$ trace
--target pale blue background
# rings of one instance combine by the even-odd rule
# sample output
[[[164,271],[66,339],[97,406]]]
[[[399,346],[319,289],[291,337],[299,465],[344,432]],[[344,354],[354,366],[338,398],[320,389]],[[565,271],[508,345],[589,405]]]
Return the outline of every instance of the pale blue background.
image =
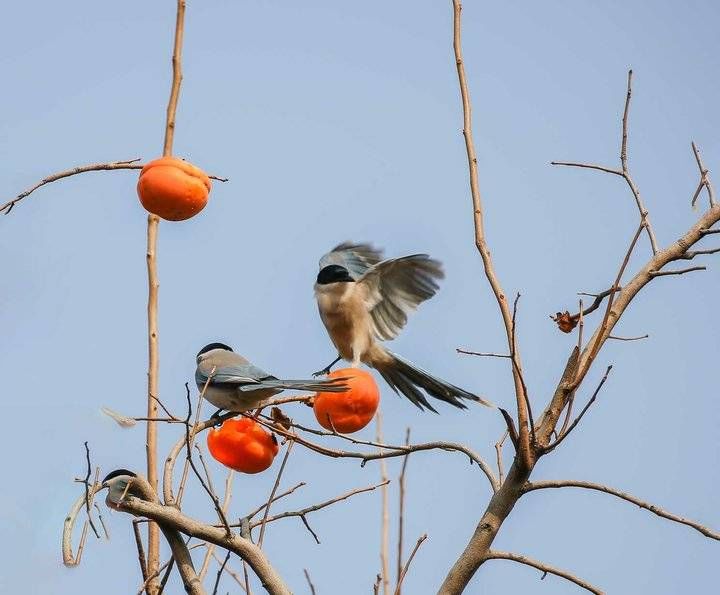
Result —
[[[208,209],[190,222],[161,225],[159,239],[161,396],[179,412],[198,348],[212,339],[225,340],[272,372],[293,377],[314,371],[333,354],[311,299],[317,257],[343,239],[372,240],[393,256],[424,250],[444,261],[448,275],[439,294],[413,317],[395,348],[410,359],[507,407],[513,404],[508,362],[458,356],[455,347],[502,351],[503,333],[474,245],[459,101],[451,43],[451,3],[405,0],[390,2],[189,2],[175,152],[232,181],[215,185]],[[533,402],[542,409],[575,338],[558,333],[547,314],[576,305],[575,293],[608,287],[638,220],[635,206],[619,178],[550,167],[552,158],[616,163],[627,67],[637,72],[630,138],[630,160],[662,245],[674,240],[697,216],[688,205],[698,177],[689,142],[695,138],[720,182],[718,3],[698,2],[466,2],[464,47],[475,110],[476,139],[491,247],[507,294],[522,291],[518,331]],[[142,414],[145,406],[145,215],[135,196],[136,171],[82,175],[42,189],[0,220],[4,475],[0,504],[3,544],[0,590],[7,593],[134,593],[139,583],[128,517],[107,513],[112,542],[90,540],[81,569],[67,570],[60,564],[60,528],[67,508],[81,489],[71,479],[84,473],[83,440],[104,469],[143,466],[143,429],[121,430],[98,411],[102,404],[128,414]],[[156,156],[160,152],[169,80],[175,2],[35,2],[9,3],[0,24],[0,176],[3,201],[49,173],[91,162]],[[616,332],[627,335],[651,333],[647,342],[609,344],[579,399],[583,402],[609,362],[617,365],[598,402],[574,436],[536,469],[536,477],[603,481],[718,529],[717,299],[720,288],[717,257],[707,257],[708,272],[658,280],[636,300]],[[533,494],[521,501],[494,544],[572,571],[612,593],[701,593],[716,588],[718,543],[603,495],[568,490]],[[308,593],[301,570],[308,567],[320,593],[369,593],[378,565],[379,495],[375,492],[309,517],[323,544],[317,547],[298,520],[279,521],[266,534],[267,553],[296,593]],[[407,579],[407,594],[433,593],[467,540],[490,495],[485,478],[459,454],[424,453],[410,460],[406,544],[429,532]],[[499,415],[483,409],[424,414],[383,388],[387,440],[398,442],[409,424],[415,440],[461,440],[490,459],[504,427]],[[320,458],[297,447],[281,485],[310,484],[275,510],[300,507],[378,480],[378,465]],[[576,593],[578,587],[518,565],[496,560],[480,569],[467,593]],[[239,516],[267,497],[275,472],[236,480],[232,516]],[[211,507],[196,488],[187,501],[189,512],[210,520]],[[178,427],[162,427],[162,451],[178,437]],[[630,268],[635,271],[649,253],[645,239]],[[298,407],[287,412],[309,422],[312,412]],[[220,591],[239,589],[227,578]],[[213,465],[217,485],[224,472]]]

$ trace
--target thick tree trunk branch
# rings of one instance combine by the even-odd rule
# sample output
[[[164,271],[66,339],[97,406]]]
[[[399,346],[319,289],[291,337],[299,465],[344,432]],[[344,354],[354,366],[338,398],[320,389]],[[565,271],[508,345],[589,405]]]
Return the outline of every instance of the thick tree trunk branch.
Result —
[[[498,491],[494,493],[468,544],[449,572],[438,592],[438,595],[454,595],[462,593],[479,567],[487,558],[487,554],[502,524],[512,510],[522,494],[523,487],[527,481],[530,471],[519,463],[517,456],[505,480]]]
[[[649,511],[662,518],[691,527],[705,536],[715,540],[720,540],[720,533],[712,530],[696,522],[674,514],[667,511],[657,506],[644,501],[628,493],[597,483],[584,481],[566,480],[558,480],[556,481],[539,481],[526,484],[523,490],[526,493],[532,491],[543,489],[571,487],[597,491],[612,495]]]
[[[266,590],[272,595],[292,595],[289,590],[263,553],[256,545],[234,533],[228,536],[224,529],[214,527],[197,521],[184,515],[175,508],[144,500],[133,496],[125,498],[120,505],[121,509],[136,516],[143,516],[169,528],[174,529],[186,535],[212,543],[222,548],[230,550],[249,564],[260,580]]]
[[[186,593],[193,595],[205,595],[205,590],[194,568],[191,556],[188,549],[179,532],[166,526],[161,526],[162,531],[171,549],[174,560],[182,579]]]

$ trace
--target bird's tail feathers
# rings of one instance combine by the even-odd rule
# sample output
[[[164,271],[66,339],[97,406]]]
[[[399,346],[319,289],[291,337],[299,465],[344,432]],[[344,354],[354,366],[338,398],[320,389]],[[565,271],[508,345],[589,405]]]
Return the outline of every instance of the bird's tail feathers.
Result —
[[[461,409],[467,408],[462,399],[474,401],[489,407],[496,407],[492,403],[456,386],[434,376],[428,372],[396,354],[386,350],[387,355],[392,359],[386,363],[374,366],[395,392],[403,393],[410,401],[421,409],[427,408],[434,412],[438,412],[427,400],[422,391],[438,399]]]
[[[349,388],[344,382],[347,378],[317,379],[281,379],[272,378],[268,379],[264,379],[257,384],[240,385],[239,390],[243,392],[249,392],[257,390],[275,389],[288,390],[297,390],[319,392],[345,392]]]

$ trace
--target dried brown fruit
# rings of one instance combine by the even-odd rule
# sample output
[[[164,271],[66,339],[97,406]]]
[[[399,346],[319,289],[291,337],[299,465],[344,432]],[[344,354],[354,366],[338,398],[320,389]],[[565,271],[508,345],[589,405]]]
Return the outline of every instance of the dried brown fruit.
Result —
[[[572,332],[577,325],[579,320],[579,317],[570,314],[568,310],[564,312],[557,312],[555,316],[550,318],[557,324],[559,329],[564,333],[568,333]]]

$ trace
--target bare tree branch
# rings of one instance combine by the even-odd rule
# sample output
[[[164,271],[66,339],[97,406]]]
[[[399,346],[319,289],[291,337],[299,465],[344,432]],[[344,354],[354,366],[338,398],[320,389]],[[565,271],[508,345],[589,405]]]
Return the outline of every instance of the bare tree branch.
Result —
[[[410,566],[419,548],[422,544],[427,538],[427,534],[422,534],[418,539],[398,579],[398,582],[395,590],[394,595],[400,595],[401,591],[402,584]]]
[[[648,272],[651,277],[656,277],[676,275],[682,275],[686,273],[697,271],[706,270],[707,266],[697,266],[683,269],[675,270],[662,271],[658,270],[652,270]],[[679,257],[683,259],[683,256]]]
[[[588,591],[597,595],[603,595],[604,592],[574,575],[562,570],[519,554],[494,550],[490,550],[487,555],[487,559],[500,559],[513,561],[533,567],[543,572],[543,579],[546,574],[552,574],[565,579],[583,588]]]
[[[379,553],[381,570],[383,593],[385,595],[389,595],[390,585],[389,554],[389,521],[388,478],[386,461],[381,458],[380,463],[381,497],[380,542],[380,549]],[[382,429],[382,413],[379,407],[375,415],[376,426],[376,442],[381,443],[384,441]],[[382,453],[382,447],[378,451]]]
[[[146,517],[160,524],[165,528],[176,530],[184,534],[216,545],[222,548],[230,550],[248,563],[261,581],[265,589],[272,595],[291,595],[289,590],[263,553],[261,549],[248,540],[234,533],[229,534],[223,529],[214,527],[197,521],[185,515],[175,508],[130,495],[120,501],[117,507],[136,516]],[[144,480],[137,476],[132,482],[141,484]]]
[[[403,456],[408,453],[432,450],[456,451],[464,454],[470,459],[470,463],[476,463],[486,476],[494,492],[498,489],[498,483],[489,465],[473,450],[461,444],[441,441],[409,445],[410,446],[395,445],[359,440],[348,435],[322,431],[306,427],[294,422],[289,423],[293,427],[320,436],[332,436],[356,444],[360,444],[382,449],[384,452],[375,452],[365,453],[339,450],[322,446],[267,420],[260,416],[256,421],[282,436],[296,440],[300,444],[313,451],[334,458],[355,458],[360,459],[363,467],[367,461]]]
[[[649,511],[662,518],[688,526],[694,529],[707,537],[716,540],[720,540],[720,533],[712,530],[696,522],[666,511],[650,503],[643,501],[632,495],[598,483],[582,481],[568,480],[557,480],[555,481],[541,481],[529,483],[522,489],[524,493],[541,489],[572,487],[593,490],[612,495],[629,502]]]
[[[317,511],[361,493],[369,492],[388,484],[391,480],[387,480],[377,484],[363,488],[358,488],[326,501],[312,505],[297,511],[289,511],[269,516],[265,520],[265,524],[270,523],[281,519],[295,517],[304,517],[311,512]],[[257,521],[249,523],[251,529],[261,525],[262,521]],[[240,523],[230,526],[235,527],[240,526]]]
[[[141,571],[141,575],[143,580],[143,584],[140,593],[145,590],[149,577],[148,575],[146,557],[139,526],[139,520],[135,518],[132,522],[133,531],[135,540],[136,548],[138,555],[138,560]]]
[[[267,501],[262,521],[260,527],[260,535],[258,541],[258,547],[262,548],[264,537],[265,529],[271,505],[275,497],[281,478],[294,444],[294,441],[290,440],[286,450],[272,489]]]
[[[509,350],[514,355],[513,374],[518,415],[519,439],[519,453],[526,467],[531,468],[533,455],[531,450],[528,423],[528,413],[522,385],[520,356],[513,343],[513,328],[511,312],[507,300],[495,271],[485,233],[483,209],[479,185],[477,160],[472,133],[472,109],[462,53],[461,34],[461,17],[462,5],[460,0],[453,0],[454,17],[453,22],[453,46],[463,109],[463,134],[466,146],[475,230],[475,243],[483,261],[484,271],[499,307],[506,333]]]
[[[281,499],[291,494],[298,489],[306,485],[306,482],[300,482],[293,487],[282,493],[275,496],[269,501],[266,502],[248,514],[243,517],[250,520],[257,514],[261,512],[266,509],[268,505]]]
[[[101,488],[100,483],[96,483],[89,488],[89,493],[80,495],[73,504],[63,523],[62,544],[62,555],[64,565],[68,567],[74,567],[80,564],[87,537],[89,525],[87,519],[84,523],[78,548],[77,553],[73,555],[72,546],[72,537],[78,515],[82,509],[83,510],[89,498],[91,503],[95,495]]]
[[[511,359],[513,355],[507,354],[503,354],[488,352],[480,352],[465,350],[467,349],[457,348],[456,351],[458,353],[469,355],[484,357],[488,357],[503,358]]]
[[[221,576],[227,564],[232,552],[228,550],[225,557],[220,566],[217,573],[213,588],[212,595],[216,595],[219,585]]]
[[[705,188],[707,192],[710,207],[714,207],[716,203],[714,195],[714,190],[709,178],[709,172],[703,162],[698,148],[695,142],[692,142],[691,145],[700,174],[700,180],[696,191],[691,201],[691,206],[695,206],[698,197],[702,189]]]
[[[405,504],[405,494],[406,490],[405,481],[409,454],[404,456],[403,461],[398,479],[399,494],[398,495],[399,500],[398,507],[398,530],[397,553],[397,574],[396,593],[400,595],[400,579],[403,567],[403,550],[404,526]],[[405,442],[406,446],[410,444],[410,428],[406,428]]]
[[[649,337],[649,334],[645,334],[645,335],[633,337],[625,337],[610,335],[608,336],[608,340],[627,341],[636,341],[646,339]]]
[[[658,246],[656,238],[650,222],[648,212],[644,205],[638,188],[629,172],[627,151],[629,118],[629,112],[632,94],[632,70],[628,70],[627,89],[622,121],[622,130],[620,154],[621,168],[617,169],[585,163],[571,162],[562,162],[554,161],[550,163],[553,165],[560,165],[591,169],[620,176],[624,179],[633,196],[640,215],[641,222],[648,236],[651,246],[653,255],[658,254]]]
[[[234,476],[234,472],[231,468],[226,476],[224,495],[221,509],[226,516],[229,507],[232,496],[232,483]],[[216,546],[213,544],[207,544],[206,553],[199,573],[198,574],[202,582],[205,577],[209,568],[210,559],[214,556]]]
[[[566,430],[561,430],[560,434],[556,441],[545,448],[545,452],[552,450],[558,446],[572,431],[576,427],[590,407],[594,402],[607,379],[613,367],[611,364],[607,368],[605,373],[590,399],[577,417],[569,426]]]
[[[304,574],[312,595],[316,595],[316,590],[311,578],[307,569],[303,569]]]
[[[550,164],[556,166],[564,166],[582,168],[587,169],[591,169],[620,176],[623,177],[623,172],[620,170],[604,166],[592,164],[576,162],[550,161]]]
[[[39,182],[19,194],[13,199],[0,206],[0,212],[6,215],[10,213],[17,203],[18,203],[38,189],[47,184],[82,173],[97,171],[106,171],[122,169],[141,169],[144,165],[136,163],[141,160],[137,158],[135,159],[102,163],[97,163],[79,166],[50,175],[44,178]]]

